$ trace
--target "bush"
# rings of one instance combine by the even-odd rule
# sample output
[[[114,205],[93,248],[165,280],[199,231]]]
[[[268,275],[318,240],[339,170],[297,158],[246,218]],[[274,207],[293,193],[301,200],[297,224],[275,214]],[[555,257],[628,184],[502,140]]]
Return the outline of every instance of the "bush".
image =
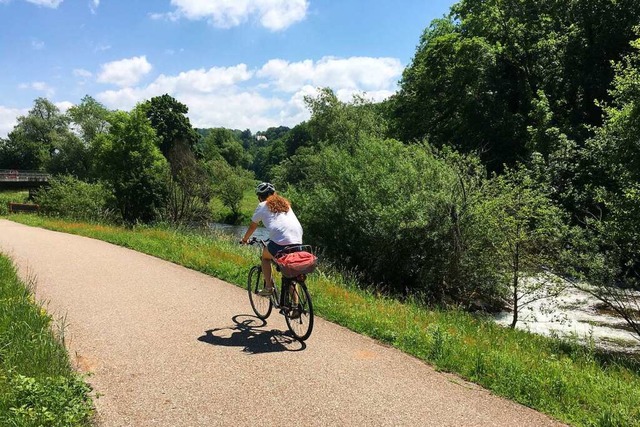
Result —
[[[111,192],[101,183],[92,184],[84,182],[70,176],[60,176],[50,180],[50,187],[42,189],[36,193],[35,200],[40,206],[43,213],[50,215],[59,216],[77,220],[98,221],[109,221],[114,219],[114,198]]]
[[[476,298],[491,302],[499,299],[501,292],[495,273],[479,245],[465,245],[475,237],[492,233],[483,224],[465,215],[468,194],[476,186],[471,182],[478,177],[475,170],[462,176],[452,164],[456,156],[450,153],[447,161],[425,145],[406,146],[397,141],[367,138],[345,146],[332,145],[309,157],[307,163],[314,166],[305,171],[306,178],[288,192],[305,228],[305,238],[309,243],[323,247],[328,257],[348,268],[357,268],[371,284],[385,286],[392,294],[424,294],[430,301],[469,304]]]
[[[6,215],[9,213],[8,208],[8,203],[23,203],[27,202],[28,198],[28,191],[20,192],[13,191],[9,192],[0,192],[0,215]]]

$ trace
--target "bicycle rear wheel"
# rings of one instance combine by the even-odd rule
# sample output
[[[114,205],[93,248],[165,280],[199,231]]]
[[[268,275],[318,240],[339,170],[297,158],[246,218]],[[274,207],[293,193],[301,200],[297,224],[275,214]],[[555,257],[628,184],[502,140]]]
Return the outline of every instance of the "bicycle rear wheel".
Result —
[[[248,281],[247,288],[251,305],[253,310],[257,317],[263,320],[269,317],[271,313],[273,305],[271,297],[258,295],[258,292],[264,288],[264,283],[262,279],[262,272],[260,264],[251,268],[248,277]]]
[[[304,282],[291,281],[291,286],[282,286],[289,288],[285,290],[286,294],[286,306],[291,308],[284,313],[287,326],[296,339],[303,341],[309,338],[313,329],[314,321],[313,307],[310,295]]]

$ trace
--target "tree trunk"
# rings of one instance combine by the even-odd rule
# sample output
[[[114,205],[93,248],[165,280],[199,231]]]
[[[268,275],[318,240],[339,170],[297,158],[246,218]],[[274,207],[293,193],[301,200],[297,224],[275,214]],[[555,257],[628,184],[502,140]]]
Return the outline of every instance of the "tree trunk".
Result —
[[[518,295],[519,277],[518,279],[519,267],[519,244],[516,243],[515,248],[514,260],[513,269],[513,315],[512,322],[510,326],[513,329],[516,325],[518,320],[519,308],[518,304],[519,302]]]

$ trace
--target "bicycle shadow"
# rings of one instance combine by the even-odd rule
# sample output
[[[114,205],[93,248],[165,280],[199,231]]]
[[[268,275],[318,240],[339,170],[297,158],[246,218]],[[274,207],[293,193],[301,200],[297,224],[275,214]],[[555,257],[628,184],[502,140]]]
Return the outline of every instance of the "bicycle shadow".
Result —
[[[266,326],[267,322],[254,316],[246,315],[237,315],[232,318],[235,325],[230,327],[218,328],[207,330],[204,335],[199,337],[198,341],[213,345],[232,347],[241,347],[243,352],[253,354],[267,353],[289,351],[303,351],[306,347],[305,343],[298,341],[289,334],[278,330],[267,330],[257,329]]]

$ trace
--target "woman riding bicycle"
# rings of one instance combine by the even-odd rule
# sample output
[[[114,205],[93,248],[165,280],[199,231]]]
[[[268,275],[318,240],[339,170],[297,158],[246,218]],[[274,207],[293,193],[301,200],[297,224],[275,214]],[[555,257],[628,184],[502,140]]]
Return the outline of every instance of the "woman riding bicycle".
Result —
[[[261,264],[263,276],[265,280],[265,288],[259,294],[265,296],[271,295],[274,287],[271,272],[271,261],[276,254],[291,245],[301,245],[303,232],[301,225],[293,211],[288,200],[276,193],[275,188],[271,183],[264,182],[257,185],[256,192],[259,203],[252,217],[250,225],[242,240],[245,245],[258,226],[261,221],[269,232],[269,243],[263,251]]]

